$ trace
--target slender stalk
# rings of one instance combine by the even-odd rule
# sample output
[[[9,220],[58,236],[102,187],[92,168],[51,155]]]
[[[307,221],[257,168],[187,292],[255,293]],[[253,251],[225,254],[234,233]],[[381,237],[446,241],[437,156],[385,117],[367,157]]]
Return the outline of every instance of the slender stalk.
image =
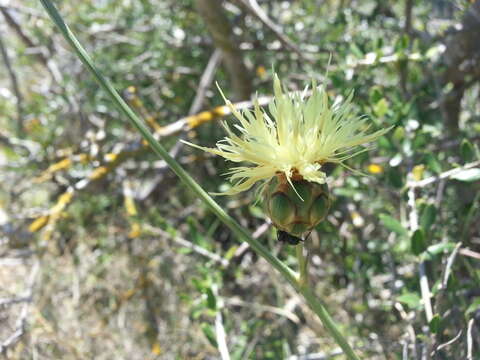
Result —
[[[308,286],[308,258],[304,253],[304,244],[300,243],[301,244],[296,245],[296,252],[299,269],[299,274],[298,283],[300,287],[307,286]]]
[[[341,333],[333,319],[332,319],[325,306],[319,298],[314,294],[310,288],[305,286],[303,287],[297,288],[297,291],[301,293],[305,299],[310,308],[315,312],[322,322],[324,326],[337,343],[342,349],[349,360],[360,360]]]
[[[181,166],[176,160],[172,158],[164,148],[153,136],[145,125],[120,96],[107,79],[97,70],[88,54],[67,26],[50,0],[40,0],[49,15],[67,41],[72,47],[79,58],[96,79],[99,84],[108,94],[116,106],[139,131],[152,148],[169,166],[187,187],[194,192],[239,239],[247,242],[252,248],[256,252],[271,264],[305,299],[310,308],[319,316],[325,327],[345,353],[350,360],[355,360],[359,359],[340,332],[324,306],[307,286],[303,286],[297,281],[297,274],[276,257],[258,241],[251,237],[249,233],[221,208]]]
[[[337,343],[343,350],[349,359],[358,359],[357,355],[352,350],[339,330],[333,319],[332,319],[323,303],[313,292],[308,283],[308,255],[306,256],[304,252],[305,251],[304,244],[301,243],[296,246],[296,252],[299,269],[299,275],[296,290],[303,295],[307,303],[320,319],[323,325],[336,341]]]
[[[219,206],[203,189],[181,166],[176,160],[172,158],[162,145],[156,140],[142,121],[125,102],[107,79],[98,71],[89,55],[76,38],[65,23],[52,3],[48,0],[40,0],[50,16],[83,63],[93,75],[99,84],[108,94],[117,107],[131,122],[136,127],[152,148],[168,165],[182,181],[186,186],[196,193],[199,198],[203,200],[210,209],[239,237],[249,243],[251,247],[282,273],[291,284],[296,284],[295,273],[276,257],[256,239],[252,239],[246,230],[242,227]]]

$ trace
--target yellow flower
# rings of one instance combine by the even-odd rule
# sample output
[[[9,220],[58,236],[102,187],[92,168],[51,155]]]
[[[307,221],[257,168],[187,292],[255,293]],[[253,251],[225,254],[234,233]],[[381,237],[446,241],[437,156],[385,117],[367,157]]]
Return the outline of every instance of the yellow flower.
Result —
[[[345,160],[369,149],[360,146],[373,141],[391,129],[389,128],[367,134],[369,125],[366,117],[357,115],[353,109],[352,102],[353,91],[343,102],[330,103],[325,87],[312,84],[313,89],[309,98],[307,89],[302,93],[284,93],[279,78],[274,75],[274,99],[269,105],[269,114],[260,108],[257,100],[254,101],[254,109],[239,112],[220,90],[225,102],[239,122],[233,126],[240,134],[233,133],[231,126],[224,122],[227,136],[216,144],[217,148],[208,148],[189,143],[188,144],[237,163],[250,163],[250,166],[240,166],[232,168],[228,173],[233,184],[233,188],[221,194],[230,195],[247,190],[260,181],[265,184],[276,175],[283,175],[291,186],[293,179],[322,184],[326,183],[326,176],[321,167],[327,162],[343,164]]]
[[[384,167],[378,164],[372,164],[374,163],[370,164],[369,164],[367,168],[370,173],[373,174],[382,174],[384,171]]]

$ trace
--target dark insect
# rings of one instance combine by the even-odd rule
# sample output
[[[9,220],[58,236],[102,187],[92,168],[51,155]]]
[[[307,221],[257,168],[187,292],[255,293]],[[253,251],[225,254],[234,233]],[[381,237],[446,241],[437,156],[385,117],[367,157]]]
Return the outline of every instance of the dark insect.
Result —
[[[298,237],[296,237],[284,231],[279,230],[278,232],[277,230],[277,237],[278,241],[289,244],[290,245],[297,245],[304,240]]]

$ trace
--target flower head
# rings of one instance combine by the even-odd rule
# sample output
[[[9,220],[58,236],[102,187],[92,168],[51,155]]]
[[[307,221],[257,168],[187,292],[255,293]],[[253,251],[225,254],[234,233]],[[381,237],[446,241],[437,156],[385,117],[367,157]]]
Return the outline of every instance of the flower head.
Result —
[[[274,79],[274,99],[269,105],[269,114],[261,108],[255,99],[253,111],[247,109],[241,112],[235,109],[234,105],[222,95],[227,105],[239,122],[233,126],[240,134],[235,134],[230,125],[223,123],[228,135],[216,144],[217,148],[207,148],[188,143],[203,150],[223,157],[228,160],[239,163],[250,163],[250,165],[234,167],[227,173],[234,184],[232,188],[221,194],[230,195],[247,190],[259,181],[265,183],[278,174],[292,186],[292,181],[302,180],[323,185],[326,181],[326,175],[322,170],[322,165],[329,162],[342,164],[347,159],[369,149],[360,146],[373,141],[391,129],[389,128],[366,134],[369,127],[367,118],[356,114],[351,103],[353,91],[345,101],[331,104],[324,86],[317,87],[313,82],[313,88],[309,98],[307,89],[302,93],[284,93],[279,79],[275,74]]]

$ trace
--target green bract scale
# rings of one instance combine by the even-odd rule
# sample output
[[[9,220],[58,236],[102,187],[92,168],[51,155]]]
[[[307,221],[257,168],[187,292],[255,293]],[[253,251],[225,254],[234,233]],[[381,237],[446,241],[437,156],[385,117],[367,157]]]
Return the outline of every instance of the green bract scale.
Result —
[[[328,186],[325,184],[321,184],[300,180],[291,179],[292,184],[289,183],[284,175],[280,174],[272,178],[266,186],[264,190],[264,207],[267,214],[276,228],[297,237],[301,237],[305,233],[311,230],[323,220],[327,216],[330,206],[330,200]]]

